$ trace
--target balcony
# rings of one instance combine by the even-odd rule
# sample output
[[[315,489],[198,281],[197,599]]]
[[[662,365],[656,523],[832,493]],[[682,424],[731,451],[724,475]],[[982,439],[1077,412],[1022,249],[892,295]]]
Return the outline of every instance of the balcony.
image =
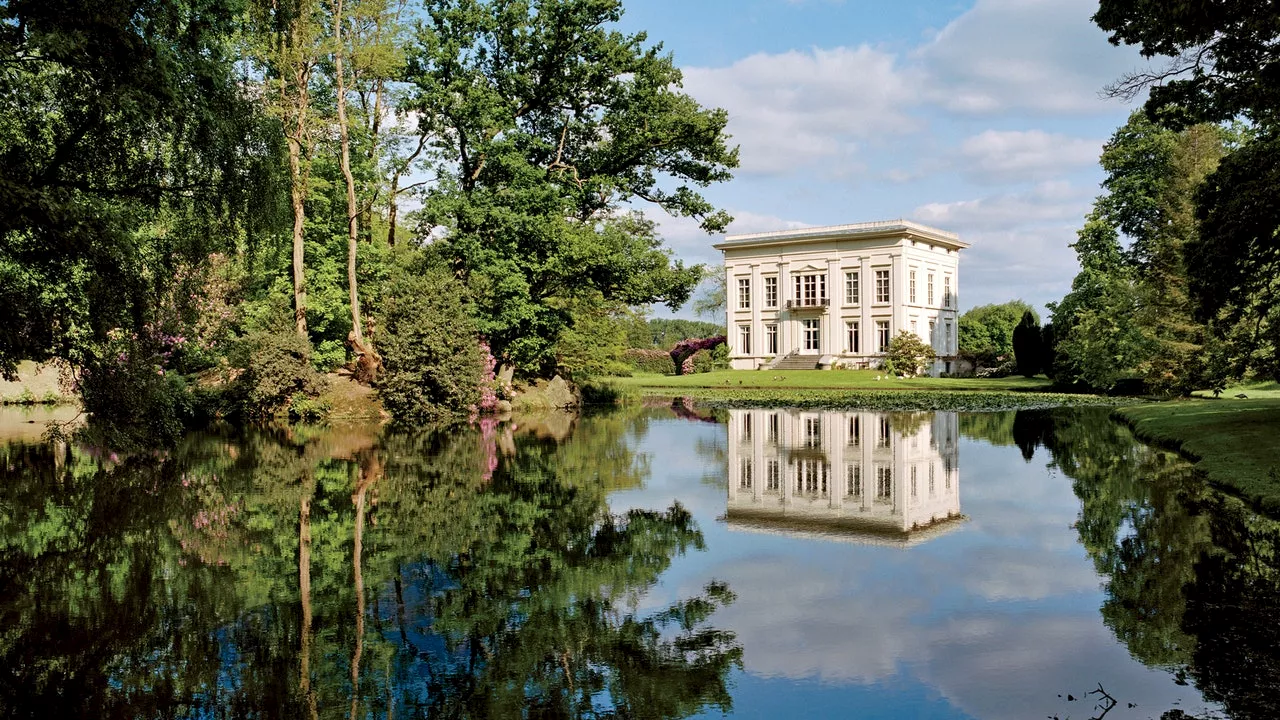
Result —
[[[785,304],[785,308],[790,311],[806,311],[811,310],[821,312],[825,311],[830,305],[830,299],[825,297],[820,298],[788,299]]]

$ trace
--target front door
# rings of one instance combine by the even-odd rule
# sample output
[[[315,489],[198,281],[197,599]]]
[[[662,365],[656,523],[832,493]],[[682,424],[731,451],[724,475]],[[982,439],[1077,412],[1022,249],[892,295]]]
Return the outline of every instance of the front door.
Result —
[[[818,352],[820,348],[819,320],[815,319],[807,319],[803,321],[804,330],[803,335],[803,347],[806,352]]]

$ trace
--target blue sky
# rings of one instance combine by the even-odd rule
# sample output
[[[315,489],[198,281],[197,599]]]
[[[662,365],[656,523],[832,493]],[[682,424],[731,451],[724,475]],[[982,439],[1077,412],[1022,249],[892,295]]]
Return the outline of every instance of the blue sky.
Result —
[[[1069,245],[1099,189],[1098,155],[1104,142],[1134,107],[1099,95],[1106,84],[1144,64],[1134,49],[1113,47],[1089,19],[1097,3],[1080,0],[978,0],[974,2],[860,2],[852,0],[629,0],[622,26],[629,31],[644,30],[674,56],[685,75],[685,90],[705,105],[726,108],[743,163],[733,181],[708,189],[707,196],[736,217],[730,233],[904,218],[954,231],[973,245],[961,257],[961,309],[1020,297],[1040,308],[1065,294],[1078,267]],[[688,262],[719,263],[715,242],[692,223],[651,213],[676,256]]]

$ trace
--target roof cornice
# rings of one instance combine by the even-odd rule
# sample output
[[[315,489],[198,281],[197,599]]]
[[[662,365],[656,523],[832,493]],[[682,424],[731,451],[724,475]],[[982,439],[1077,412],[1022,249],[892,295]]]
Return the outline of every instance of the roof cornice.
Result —
[[[712,246],[721,250],[736,248],[845,239],[866,239],[889,236],[903,236],[909,239],[923,241],[957,250],[968,248],[970,244],[963,241],[954,233],[916,223],[908,220],[894,220],[807,228],[725,236],[725,240]]]

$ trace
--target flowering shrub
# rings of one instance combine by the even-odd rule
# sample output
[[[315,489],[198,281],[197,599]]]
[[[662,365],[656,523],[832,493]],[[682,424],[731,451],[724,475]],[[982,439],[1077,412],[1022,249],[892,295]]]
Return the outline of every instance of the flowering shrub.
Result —
[[[708,350],[725,343],[726,338],[722,335],[706,338],[692,338],[680,341],[669,352],[673,364],[678,370],[677,374],[688,374],[693,372],[693,365],[691,361],[692,355],[700,350]]]
[[[101,444],[126,449],[137,445],[170,444],[180,436],[193,411],[192,399],[181,374],[167,371],[175,351],[185,344],[185,338],[158,333],[152,325],[139,332],[132,332],[117,328],[109,332],[106,340],[84,363],[76,383],[85,411],[90,415],[91,429]]]

